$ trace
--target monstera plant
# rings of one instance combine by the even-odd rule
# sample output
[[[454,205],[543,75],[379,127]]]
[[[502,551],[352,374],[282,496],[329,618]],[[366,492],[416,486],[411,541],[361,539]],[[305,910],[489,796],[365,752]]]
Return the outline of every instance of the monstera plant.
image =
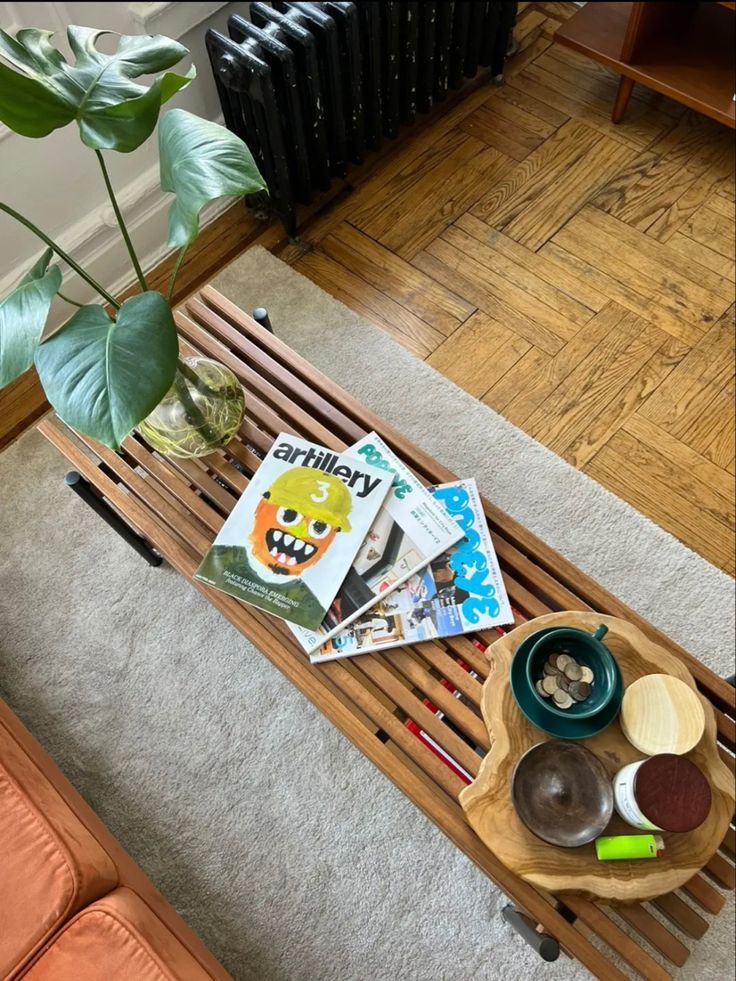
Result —
[[[244,196],[266,188],[247,146],[229,130],[178,108],[162,113],[158,128],[161,188],[175,195],[169,211],[168,246],[180,249],[166,296],[149,288],[112,187],[105,160],[107,152],[131,153],[154,133],[163,104],[195,78],[194,67],[182,75],[169,70],[189,53],[182,45],[162,36],[117,36],[115,51],[109,55],[98,48],[100,38],[113,32],[70,26],[67,32],[73,63],[53,45],[51,31],[20,29],[15,38],[0,29],[0,121],[21,136],[37,139],[76,123],[82,143],[95,154],[141,292],[121,302],[45,233],[9,203],[0,200],[0,212],[31,230],[48,248],[0,305],[0,388],[35,364],[45,393],[59,416],[70,426],[116,450],[134,427],[140,429],[157,449],[177,455],[199,455],[229,441],[243,416],[243,393],[234,375],[215,361],[180,358],[171,304],[176,278],[187,248],[198,236],[200,211],[206,203],[224,196]],[[103,303],[80,304],[60,292],[63,265],[73,270],[95,290]],[[43,338],[44,327],[55,295],[78,309],[58,330]]]

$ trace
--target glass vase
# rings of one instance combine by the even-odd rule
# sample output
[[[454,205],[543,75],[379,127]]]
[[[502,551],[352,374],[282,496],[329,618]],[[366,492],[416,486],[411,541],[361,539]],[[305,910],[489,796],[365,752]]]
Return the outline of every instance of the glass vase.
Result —
[[[245,404],[244,392],[235,374],[228,368],[216,361],[202,357],[195,356],[180,359],[173,385],[151,414],[136,427],[136,431],[145,438],[152,448],[164,455],[185,458],[204,456],[228,444],[236,433],[243,419]]]

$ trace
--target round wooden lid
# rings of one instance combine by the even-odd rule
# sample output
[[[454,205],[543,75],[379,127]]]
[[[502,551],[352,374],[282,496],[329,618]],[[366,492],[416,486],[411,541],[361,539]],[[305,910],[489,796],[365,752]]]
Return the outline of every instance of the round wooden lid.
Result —
[[[697,766],[685,757],[669,754],[662,754],[644,761],[636,772],[634,790],[637,804],[644,816],[664,831],[681,833],[690,831],[700,826],[707,818],[711,807],[712,795],[709,783]]]
[[[649,756],[665,753],[685,754],[697,745],[703,735],[705,724],[705,713],[699,698],[695,691],[682,681],[672,676],[663,674],[651,674],[638,679],[626,689],[621,705],[620,724],[625,736],[633,746]]]

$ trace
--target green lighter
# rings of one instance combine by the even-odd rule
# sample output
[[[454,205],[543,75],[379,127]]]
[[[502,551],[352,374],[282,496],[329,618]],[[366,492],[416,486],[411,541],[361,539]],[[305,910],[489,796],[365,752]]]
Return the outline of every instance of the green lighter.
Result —
[[[639,835],[605,836],[597,838],[595,843],[597,858],[602,861],[607,860],[642,859],[659,857],[664,850],[664,843],[661,835],[641,834]]]

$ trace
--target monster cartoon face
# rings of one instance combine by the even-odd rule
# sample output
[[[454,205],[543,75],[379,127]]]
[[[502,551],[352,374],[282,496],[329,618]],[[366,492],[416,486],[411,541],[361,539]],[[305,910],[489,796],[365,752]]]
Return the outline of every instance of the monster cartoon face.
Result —
[[[298,467],[281,474],[264,494],[257,506],[250,540],[253,556],[273,573],[297,577],[320,560],[340,531],[350,531],[349,516],[352,503],[349,492],[341,480],[323,472],[309,467]]]

